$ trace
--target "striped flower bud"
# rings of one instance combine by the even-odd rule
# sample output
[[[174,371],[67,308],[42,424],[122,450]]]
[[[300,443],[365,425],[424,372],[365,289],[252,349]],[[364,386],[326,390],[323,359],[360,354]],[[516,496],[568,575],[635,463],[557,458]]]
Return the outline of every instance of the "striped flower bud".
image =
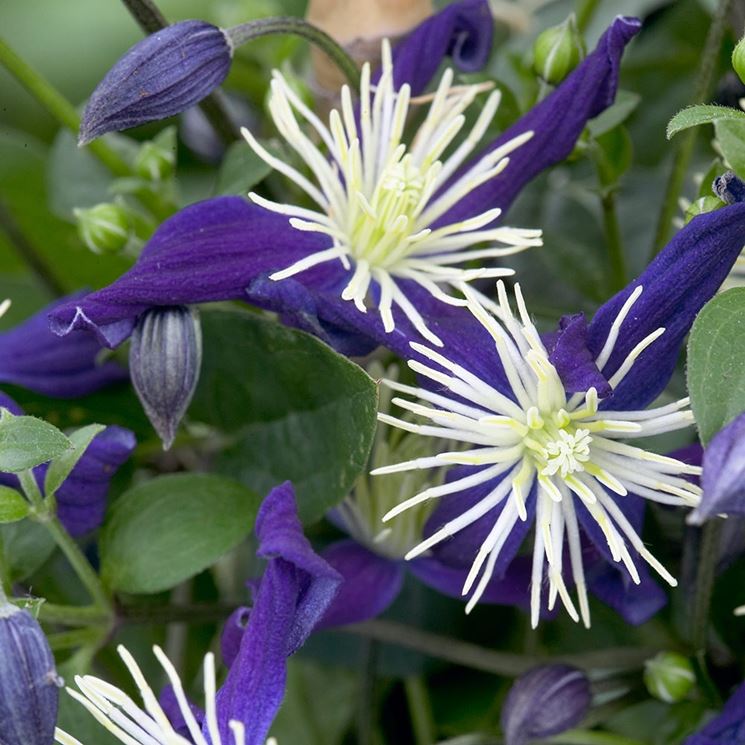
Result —
[[[174,24],[149,36],[136,44],[117,62],[95,89],[87,104],[80,129],[79,144],[84,145],[107,132],[118,131],[178,114],[199,102],[221,84],[227,75],[232,61],[232,47],[222,29],[200,20],[189,20]]]
[[[644,681],[647,689],[652,696],[666,703],[673,703],[683,700],[694,687],[696,680],[692,664],[689,659],[678,653],[670,652],[661,652],[645,662]]]
[[[60,680],[56,672],[54,659],[45,636],[38,623],[30,613],[6,602],[0,601],[0,744],[5,745],[49,745],[53,742],[58,706]]]
[[[563,81],[579,63],[584,55],[584,44],[577,28],[573,13],[563,23],[545,30],[535,40],[533,49],[534,55],[534,72],[549,84],[556,85]]]
[[[577,725],[584,717],[590,705],[591,697],[589,681],[583,672],[571,666],[555,664],[537,667],[519,677],[512,686],[502,710],[501,721],[506,745],[521,745],[558,734]]]
[[[74,214],[77,220],[80,238],[91,251],[98,254],[118,253],[123,250],[129,241],[130,231],[129,217],[126,210],[118,204],[112,203],[102,203],[89,208],[79,208],[74,210]]]
[[[745,37],[742,37],[734,48],[731,60],[732,66],[735,72],[743,83],[745,80]]]
[[[201,329],[197,310],[182,306],[153,308],[141,316],[132,335],[130,351],[130,373],[134,387],[146,413],[166,449],[171,446],[179,424],[192,398],[198,381],[202,355]]]

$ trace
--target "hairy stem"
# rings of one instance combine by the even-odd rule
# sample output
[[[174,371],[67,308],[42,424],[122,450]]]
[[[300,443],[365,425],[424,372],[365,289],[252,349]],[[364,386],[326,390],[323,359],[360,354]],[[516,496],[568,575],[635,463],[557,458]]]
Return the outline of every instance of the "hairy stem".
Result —
[[[654,257],[665,245],[669,237],[672,220],[677,209],[678,200],[690,162],[699,128],[693,127],[680,134],[673,158],[673,165],[669,176],[658,222],[650,259]],[[710,90],[718,56],[725,32],[728,13],[733,0],[720,0],[708,33],[704,49],[700,57],[701,63],[694,84],[694,92],[690,104],[697,104],[705,102]]]

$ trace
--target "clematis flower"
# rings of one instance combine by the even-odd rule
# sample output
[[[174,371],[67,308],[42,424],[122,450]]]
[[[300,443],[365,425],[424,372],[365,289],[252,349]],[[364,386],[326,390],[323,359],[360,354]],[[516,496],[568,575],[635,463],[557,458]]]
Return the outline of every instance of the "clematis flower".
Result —
[[[69,302],[78,303],[86,294],[80,293],[52,303],[19,325],[0,334],[0,383],[14,384],[51,397],[70,398],[86,395],[110,384],[128,379],[126,370],[113,361],[99,362],[100,344],[93,338],[83,335],[77,335],[71,339],[61,340],[49,330],[48,314]]]
[[[738,745],[744,741],[745,737],[745,684],[741,684],[727,702],[721,712],[696,733],[686,739],[683,745]]]
[[[697,506],[701,489],[685,478],[701,469],[624,442],[689,426],[694,422],[686,398],[668,405],[645,409],[667,385],[684,337],[699,309],[715,292],[741,249],[745,205],[735,205],[697,218],[681,231],[639,278],[600,308],[588,327],[581,315],[563,319],[558,333],[542,340],[532,322],[518,286],[515,290],[519,316],[513,315],[503,283],[498,286],[499,303],[490,314],[467,287],[468,308],[479,324],[439,325],[444,347],[440,352],[413,340],[409,365],[425,382],[418,388],[390,382],[391,389],[410,397],[393,399],[393,403],[429,422],[421,425],[382,414],[381,421],[422,436],[459,441],[468,449],[449,451],[376,469],[382,474],[461,465],[456,478],[413,495],[385,515],[387,520],[432,498],[442,501],[428,522],[426,539],[406,554],[409,560],[437,548],[439,558],[471,563],[463,591],[471,611],[495,573],[500,577],[535,524],[531,586],[531,622],[538,623],[544,573],[548,579],[548,608],[560,597],[572,618],[590,624],[580,531],[611,561],[624,566],[634,584],[642,582],[637,563],[639,556],[673,586],[676,581],[647,549],[626,513],[634,510],[634,496],[668,505]],[[569,571],[578,596],[578,613],[564,577],[565,541],[568,546]]]
[[[219,198],[191,206],[161,225],[132,269],[111,286],[55,311],[51,317],[54,331],[62,336],[76,329],[91,329],[109,346],[116,346],[130,334],[138,316],[150,307],[240,298],[281,313],[287,321],[316,334],[344,352],[358,351],[377,342],[403,353],[408,350],[408,339],[421,334],[435,345],[438,337],[425,319],[463,302],[447,293],[453,282],[508,274],[510,270],[489,268],[475,272],[461,267],[463,261],[498,257],[537,242],[537,233],[492,226],[531,177],[567,156],[586,123],[613,102],[622,50],[640,27],[635,19],[617,18],[603,36],[594,52],[548,97],[467,163],[489,121],[486,115],[448,159],[437,161],[455,129],[463,127],[461,112],[477,93],[473,87],[453,89],[451,73],[446,73],[416,139],[388,151],[381,127],[390,129],[398,145],[409,95],[418,95],[427,81],[420,73],[440,61],[427,54],[427,37],[415,31],[397,47],[372,96],[369,71],[365,79],[359,124],[348,93],[327,128],[297,100],[278,75],[274,80],[272,106],[281,133],[311,166],[315,183],[265,152],[272,165],[291,178],[320,206],[317,210],[270,203],[257,196],[253,206],[238,198]],[[298,114],[321,136],[333,163],[312,146],[297,121]],[[457,27],[460,51],[470,48],[462,24]],[[492,95],[484,107],[493,114],[498,96]],[[424,142],[431,144],[432,154],[423,151]],[[442,44],[440,53],[454,50]],[[426,24],[438,24],[436,15]],[[486,240],[486,248],[473,247]]]

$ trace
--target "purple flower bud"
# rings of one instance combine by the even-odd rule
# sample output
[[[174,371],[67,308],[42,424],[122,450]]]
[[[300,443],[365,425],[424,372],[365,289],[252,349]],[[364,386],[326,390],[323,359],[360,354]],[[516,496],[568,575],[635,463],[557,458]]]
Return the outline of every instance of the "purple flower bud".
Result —
[[[509,692],[501,713],[501,722],[506,745],[520,745],[557,734],[573,727],[583,719],[591,702],[590,682],[581,670],[567,665],[555,664],[534,668],[517,679]]]
[[[110,70],[91,95],[84,114],[79,136],[79,144],[83,146],[106,132],[118,131],[181,113],[201,100],[223,82],[230,68],[232,57],[232,47],[222,29],[199,20],[190,20],[174,24],[138,42]]]
[[[201,329],[197,310],[182,306],[153,308],[141,316],[132,335],[129,360],[131,378],[138,396],[149,419],[163,442],[164,449],[168,449],[172,443],[179,424],[192,398],[198,381],[202,354]]]
[[[0,604],[0,744],[5,745],[50,745],[54,739],[54,730],[57,718],[60,680],[56,672],[54,659],[43,631],[30,613],[8,603]]]
[[[733,204],[741,202],[745,202],[745,183],[731,171],[727,171],[722,175],[716,178],[712,184],[712,188],[716,196],[727,204]]]

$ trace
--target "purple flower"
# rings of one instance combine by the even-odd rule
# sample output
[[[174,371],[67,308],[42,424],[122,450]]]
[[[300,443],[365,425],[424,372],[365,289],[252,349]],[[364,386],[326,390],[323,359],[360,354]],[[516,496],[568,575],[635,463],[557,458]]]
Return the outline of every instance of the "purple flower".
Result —
[[[686,739],[683,745],[741,745],[745,740],[745,684],[741,684],[726,703],[722,711],[697,732]]]
[[[703,471],[701,480],[703,491],[700,506],[690,515],[690,523],[699,524],[720,514],[745,516],[745,414],[741,414],[715,435],[704,451],[703,460]]]
[[[282,313],[284,320],[312,332],[345,352],[360,351],[377,341],[406,354],[410,337],[423,336],[436,345],[439,340],[426,317],[451,314],[464,302],[447,294],[447,287],[481,277],[511,274],[506,268],[462,269],[461,261],[497,258],[539,242],[537,233],[492,225],[531,177],[568,155],[587,121],[613,102],[621,53],[640,26],[636,20],[618,18],[606,32],[593,53],[554,92],[475,158],[471,157],[499,100],[492,93],[472,134],[439,166],[436,160],[462,123],[460,114],[481,90],[481,85],[452,90],[450,73],[445,75],[414,147],[400,146],[382,173],[376,165],[376,153],[384,156],[387,141],[380,134],[383,122],[398,138],[409,95],[402,88],[393,106],[393,81],[414,79],[416,71],[409,49],[424,49],[425,38],[416,31],[396,49],[394,59],[406,67],[385,67],[376,92],[382,110],[361,114],[359,126],[348,91],[328,130],[302,103],[278,74],[273,81],[272,113],[281,133],[312,169],[315,183],[269,154],[247,133],[254,148],[278,170],[296,182],[319,207],[312,210],[276,204],[254,195],[255,206],[234,197],[218,198],[189,207],[163,224],[147,245],[136,266],[115,283],[80,302],[67,304],[52,315],[53,329],[62,336],[75,329],[92,329],[107,346],[116,346],[131,333],[136,318],[150,307],[240,298]],[[343,178],[299,130],[300,115],[325,143]],[[452,24],[453,10],[425,22]],[[369,72],[363,75],[363,104],[370,97]],[[447,136],[434,140],[433,127]],[[487,240],[488,248],[472,247]],[[383,183],[376,196],[373,187]]]
[[[686,478],[701,469],[623,442],[689,426],[694,422],[686,399],[652,409],[645,409],[668,383],[683,339],[699,309],[715,293],[740,251],[745,220],[745,205],[737,204],[692,220],[634,282],[601,307],[585,330],[576,331],[577,319],[567,319],[545,344],[532,323],[518,287],[516,291],[518,312],[516,318],[500,282],[498,306],[465,290],[476,323],[443,321],[431,324],[445,344],[441,351],[412,341],[409,366],[423,381],[421,389],[389,381],[388,387],[403,395],[392,402],[427,423],[419,424],[381,414],[380,420],[409,432],[461,444],[429,457],[416,458],[375,470],[384,474],[459,465],[452,478],[414,494],[389,511],[385,520],[434,498],[439,504],[427,523],[425,539],[406,554],[409,560],[433,550],[442,561],[471,568],[463,588],[471,610],[494,576],[502,577],[531,528],[535,525],[531,589],[532,625],[538,621],[544,575],[548,580],[548,609],[560,598],[572,617],[590,625],[582,532],[598,553],[624,569],[637,586],[645,579],[637,564],[640,557],[673,586],[676,581],[648,550],[640,536],[640,497],[664,504],[697,506],[701,489]],[[578,349],[578,340],[586,346],[596,369]],[[574,583],[579,601],[578,611],[567,588]]]
[[[506,745],[524,745],[535,740],[541,740],[568,730],[578,724],[585,717],[591,702],[591,694],[589,680],[583,672],[567,665],[555,664],[534,668],[517,679],[510,690],[502,709],[501,720]]]
[[[174,24],[145,38],[136,44],[119,60],[98,85],[89,99],[83,116],[78,143],[83,146],[105,133],[125,129],[180,113],[197,103],[223,82],[230,68],[233,50],[223,30],[203,21],[189,20]]]
[[[38,393],[57,398],[72,398],[88,394],[110,384],[128,379],[126,370],[113,361],[98,362],[101,346],[95,339],[85,335],[77,335],[68,339],[61,339],[49,330],[48,314],[67,304],[80,302],[85,295],[81,293],[54,302],[14,328],[0,334],[0,382],[18,385]]]

